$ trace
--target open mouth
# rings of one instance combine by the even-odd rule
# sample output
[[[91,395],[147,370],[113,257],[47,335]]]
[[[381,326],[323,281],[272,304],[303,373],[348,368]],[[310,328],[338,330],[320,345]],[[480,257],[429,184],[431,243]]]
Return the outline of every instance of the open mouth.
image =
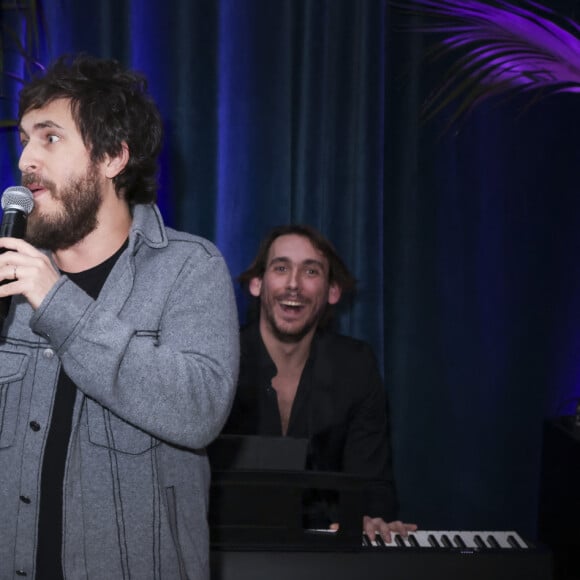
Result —
[[[301,312],[305,307],[305,303],[301,301],[294,300],[290,300],[280,300],[279,305],[281,309],[284,313],[291,314],[297,314]]]
[[[45,187],[39,184],[30,184],[28,187],[33,194],[38,194],[45,191],[46,189]]]
[[[302,302],[287,300],[279,302],[281,305],[286,307],[293,308],[298,308],[304,305],[303,304]]]
[[[41,182],[33,181],[29,176],[28,180],[26,177],[22,179],[22,185],[28,188],[33,194],[33,195],[41,193],[46,190],[45,186]]]

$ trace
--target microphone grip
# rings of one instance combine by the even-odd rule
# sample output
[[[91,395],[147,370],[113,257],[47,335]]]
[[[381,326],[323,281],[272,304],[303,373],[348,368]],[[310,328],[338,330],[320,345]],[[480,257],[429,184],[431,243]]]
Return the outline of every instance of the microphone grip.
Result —
[[[0,237],[12,237],[21,239],[25,237],[27,222],[27,214],[19,210],[11,210],[9,209],[4,212],[0,226]],[[11,301],[11,296],[0,298],[0,326],[4,322],[9,312]],[[0,285],[10,282],[10,280],[1,280]],[[0,247],[0,253],[4,253],[6,250]]]
[[[3,215],[2,221],[0,225],[0,237],[10,237],[22,239],[25,238],[27,222],[27,214],[22,211],[6,210]]]
[[[11,300],[11,296],[7,296],[9,297],[4,297],[0,298],[0,327],[4,322],[8,314],[10,308]]]
[[[11,296],[10,296],[0,298],[0,326],[2,325],[8,314],[10,308],[11,300]],[[10,282],[10,280],[0,280],[0,286]],[[0,254],[6,251],[4,248],[0,248]]]

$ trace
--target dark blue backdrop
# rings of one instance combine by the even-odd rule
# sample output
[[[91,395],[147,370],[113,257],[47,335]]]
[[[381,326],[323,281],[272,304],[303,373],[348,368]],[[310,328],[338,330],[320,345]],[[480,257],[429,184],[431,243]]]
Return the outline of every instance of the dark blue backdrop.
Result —
[[[531,537],[535,535],[543,420],[548,416],[571,412],[580,393],[578,353],[579,342],[580,272],[576,259],[580,238],[577,186],[578,144],[569,128],[578,126],[579,97],[558,96],[521,113],[526,101],[492,102],[449,132],[442,131],[450,110],[426,125],[418,121],[419,104],[440,77],[441,67],[424,62],[426,37],[401,30],[385,0],[104,0],[94,3],[52,0],[44,3],[45,23],[39,57],[43,63],[63,52],[87,51],[103,57],[114,57],[146,73],[167,125],[158,200],[168,223],[217,241],[235,277],[247,266],[263,233],[271,226],[291,221],[308,222],[330,236],[359,280],[359,295],[353,306],[343,311],[339,328],[372,343],[382,364],[392,407],[395,460],[404,518],[428,528],[515,528]],[[7,186],[17,181],[14,133],[3,131],[1,178]],[[4,68],[20,67],[18,59],[5,54]],[[2,102],[4,117],[13,112],[13,102]]]

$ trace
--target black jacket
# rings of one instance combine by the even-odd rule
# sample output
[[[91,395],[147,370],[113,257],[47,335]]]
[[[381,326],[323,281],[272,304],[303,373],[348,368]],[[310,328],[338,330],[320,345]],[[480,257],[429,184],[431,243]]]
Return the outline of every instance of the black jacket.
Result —
[[[287,436],[309,439],[308,467],[312,470],[342,472],[363,476],[379,480],[367,497],[365,515],[384,518],[387,522],[397,518],[397,504],[394,479],[392,470],[387,398],[375,357],[368,343],[331,332],[317,332],[313,341],[311,351],[300,381],[291,413]],[[252,324],[241,331],[241,363],[236,398],[224,432],[228,433],[281,436],[282,430],[276,395],[270,384],[277,371],[262,341],[257,324]]]

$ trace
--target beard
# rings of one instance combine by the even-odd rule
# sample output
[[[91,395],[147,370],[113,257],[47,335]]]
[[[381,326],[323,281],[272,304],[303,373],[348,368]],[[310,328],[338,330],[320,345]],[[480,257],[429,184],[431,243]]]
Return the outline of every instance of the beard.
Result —
[[[301,326],[290,328],[285,328],[278,324],[275,316],[273,307],[262,296],[261,303],[261,315],[265,320],[275,338],[282,343],[291,344],[298,343],[313,329],[317,327],[323,316],[326,310],[326,305],[321,306],[318,310],[314,311],[304,322]]]
[[[33,210],[28,219],[27,228],[25,239],[35,247],[52,251],[63,250],[71,247],[83,239],[96,228],[98,224],[97,213],[100,207],[102,199],[98,176],[97,167],[92,163],[84,176],[70,179],[58,194],[56,184],[47,180],[41,180],[41,185],[48,190],[52,199],[60,202],[61,207],[53,213],[43,213],[39,210]],[[39,181],[35,175],[25,175],[22,181],[23,186]]]

